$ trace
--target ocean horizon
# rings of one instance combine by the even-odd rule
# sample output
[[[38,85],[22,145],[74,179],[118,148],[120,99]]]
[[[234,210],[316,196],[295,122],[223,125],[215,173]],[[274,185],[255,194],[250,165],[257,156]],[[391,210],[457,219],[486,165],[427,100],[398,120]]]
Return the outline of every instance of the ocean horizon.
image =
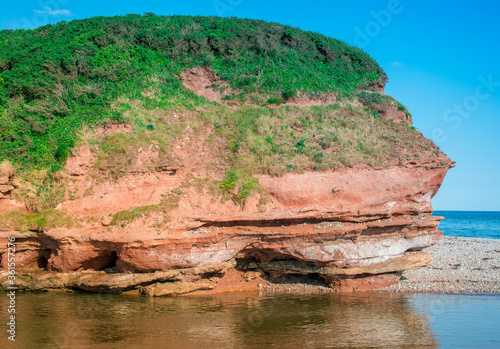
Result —
[[[444,231],[444,236],[466,237],[477,238],[487,238],[500,239],[500,211],[459,211],[437,210],[432,213],[436,216],[443,216],[446,218],[440,222],[438,229]]]

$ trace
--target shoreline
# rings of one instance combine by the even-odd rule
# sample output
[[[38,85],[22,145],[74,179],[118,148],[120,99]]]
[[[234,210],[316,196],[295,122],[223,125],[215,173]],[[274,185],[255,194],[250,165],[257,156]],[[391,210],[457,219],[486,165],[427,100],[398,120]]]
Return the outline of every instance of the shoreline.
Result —
[[[406,270],[402,273],[402,277],[398,284],[366,292],[387,293],[426,293],[449,294],[500,294],[500,239],[454,237],[444,236],[437,244],[422,250],[432,255],[433,260],[431,265],[417,269]],[[262,288],[268,292],[307,293],[338,293],[327,287],[306,281],[299,283],[285,283],[271,284]]]
[[[500,294],[500,239],[474,238],[455,237],[443,236],[436,245],[422,249],[433,257],[432,263],[425,267],[403,271],[400,282],[391,286],[360,293],[426,293],[449,294]],[[291,275],[274,281],[264,280],[259,286],[260,292],[271,293],[291,293],[310,294],[341,293],[329,287],[322,279],[308,275]],[[130,294],[130,290],[124,293]]]
[[[443,236],[438,243],[422,250],[432,255],[433,260],[431,265],[417,269],[406,270],[402,274],[402,278],[398,284],[362,293],[425,293],[448,294],[500,294],[500,239],[454,237]],[[263,291],[271,293],[295,293],[306,294],[339,293],[325,285],[321,285],[313,280],[300,280],[299,276],[293,283],[271,283],[262,287]]]
[[[431,254],[433,258],[432,264],[422,268],[404,271],[398,284],[376,290],[376,292],[438,293],[500,293],[500,239],[472,238],[443,236],[436,245],[423,249],[423,251]]]

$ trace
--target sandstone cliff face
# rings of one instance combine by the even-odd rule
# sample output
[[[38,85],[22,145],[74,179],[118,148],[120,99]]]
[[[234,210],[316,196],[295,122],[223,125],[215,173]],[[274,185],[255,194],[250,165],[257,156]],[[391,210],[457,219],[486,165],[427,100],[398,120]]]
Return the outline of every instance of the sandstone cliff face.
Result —
[[[21,232],[14,226],[2,226],[0,233],[0,279],[3,287],[7,287],[7,237],[15,237],[17,265],[19,287],[27,290],[72,289],[100,292],[116,292],[136,290],[148,295],[160,295],[223,291],[255,288],[288,275],[307,275],[321,278],[336,291],[368,290],[396,283],[402,270],[424,266],[431,262],[430,256],[420,250],[439,241],[442,234],[437,228],[440,217],[432,217],[431,198],[435,195],[452,163],[444,154],[407,161],[401,161],[388,168],[382,169],[360,166],[324,172],[310,172],[274,177],[263,175],[258,177],[262,192],[249,198],[243,206],[215,197],[208,189],[182,185],[188,181],[195,165],[189,158],[180,158],[175,170],[150,173],[131,173],[118,181],[105,181],[96,186],[94,194],[65,200],[58,209],[75,215],[95,217],[71,228],[65,227],[36,231]],[[182,193],[176,197],[177,206],[167,213],[153,211],[140,219],[122,225],[110,225],[110,213],[140,206],[158,204],[164,196],[182,186]],[[91,154],[82,147],[69,161],[69,175],[84,184],[91,170]]]
[[[9,256],[7,238],[14,238],[19,287],[26,290],[73,289],[97,292],[136,291],[150,296],[250,289],[282,280],[314,278],[338,291],[367,290],[397,282],[399,271],[428,264],[431,258],[420,250],[437,242],[442,234],[436,229],[440,218],[432,216],[431,202],[452,162],[412,126],[411,116],[405,106],[383,92],[387,76],[373,59],[361,51],[331,38],[261,21],[185,17],[159,18],[150,15],[130,21],[132,17],[89,20],[54,29],[59,34],[26,36],[24,58],[6,66],[23,63],[6,81],[6,95],[15,110],[6,120],[10,134],[3,145],[9,150],[0,165],[0,284],[6,288]],[[30,48],[41,44],[57,47],[61,55],[47,57],[48,62],[30,62]],[[32,81],[21,73],[28,68],[43,71],[39,86],[62,82],[53,90],[32,89]],[[74,36],[79,31],[103,33],[103,37],[91,43]],[[110,22],[142,35],[105,30]],[[186,35],[191,20],[197,38]],[[15,149],[21,139],[32,146]],[[81,50],[67,44],[73,36]],[[110,118],[123,123],[101,125]],[[6,159],[17,165],[20,172],[16,178],[15,169]],[[45,139],[48,146],[34,147]],[[119,49],[107,43],[121,42]],[[74,57],[75,50],[87,53]]]

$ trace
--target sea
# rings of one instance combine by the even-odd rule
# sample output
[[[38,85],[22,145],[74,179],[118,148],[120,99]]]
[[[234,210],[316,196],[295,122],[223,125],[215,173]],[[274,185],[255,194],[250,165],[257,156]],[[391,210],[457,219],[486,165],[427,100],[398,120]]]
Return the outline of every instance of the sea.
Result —
[[[343,294],[291,294],[260,292],[228,293],[208,296],[151,298],[126,295],[75,293],[18,293],[15,299],[15,336],[8,332],[10,318],[9,307],[10,299],[7,293],[0,294],[0,348],[61,348],[152,349],[175,348],[183,349],[268,348],[500,348],[500,294],[432,294],[363,293]],[[479,238],[500,238],[500,212],[473,212],[437,211],[433,214],[446,217],[439,227],[448,236],[461,236]]]
[[[446,218],[440,222],[439,229],[444,231],[444,236],[469,237],[474,238],[487,238],[500,239],[500,212],[494,211],[434,211],[433,215],[438,216],[443,216]]]

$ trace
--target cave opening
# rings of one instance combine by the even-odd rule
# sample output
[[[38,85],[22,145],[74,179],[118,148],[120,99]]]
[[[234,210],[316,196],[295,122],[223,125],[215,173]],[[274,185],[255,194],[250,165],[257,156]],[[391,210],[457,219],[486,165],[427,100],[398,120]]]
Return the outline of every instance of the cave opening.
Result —
[[[102,252],[97,256],[86,261],[82,265],[83,269],[86,270],[105,271],[108,273],[117,273],[116,267],[116,263],[118,259],[118,255],[116,251],[111,251],[107,250]]]
[[[284,273],[279,274],[277,273],[266,274],[268,281],[276,285],[280,285],[288,289],[301,288],[305,288],[311,286],[329,288],[327,282],[319,274],[315,273],[306,274]]]
[[[237,256],[235,269],[243,272],[250,271],[258,271],[262,273],[262,278],[271,283],[277,285],[281,285],[286,288],[291,288],[313,286],[319,286],[328,288],[328,283],[317,273],[309,271],[313,265],[311,261],[300,260],[293,256],[272,250],[253,249],[244,251]]]
[[[40,251],[37,260],[37,267],[43,270],[47,270],[48,261],[50,254],[50,250],[46,250],[44,251]]]
[[[116,267],[116,263],[118,259],[118,256],[116,251],[110,251],[112,252],[106,254],[106,257],[104,261],[103,260],[103,265],[100,270],[102,270],[106,272],[107,273],[117,273]]]

